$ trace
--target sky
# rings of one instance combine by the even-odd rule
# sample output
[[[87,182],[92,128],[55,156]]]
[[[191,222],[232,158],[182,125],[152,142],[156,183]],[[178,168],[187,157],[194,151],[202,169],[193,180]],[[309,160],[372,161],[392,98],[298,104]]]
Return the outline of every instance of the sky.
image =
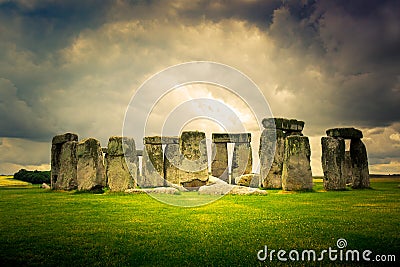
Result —
[[[320,140],[326,129],[336,127],[355,127],[363,131],[370,164],[370,173],[400,173],[400,16],[400,1],[346,1],[259,1],[255,0],[209,1],[106,1],[0,0],[0,174],[12,174],[21,168],[49,170],[51,140],[54,135],[74,131],[80,138],[95,137],[106,147],[109,136],[121,135],[126,111],[131,99],[142,84],[155,74],[173,65],[194,61],[213,61],[233,67],[246,75],[259,87],[275,117],[294,118],[305,121],[304,134],[309,137],[312,151],[312,169],[314,175],[322,175]],[[153,109],[152,116],[160,121],[179,102],[206,96],[235,109],[245,123],[253,119],[245,105],[227,92],[214,86],[190,85],[168,95]],[[221,126],[214,122],[209,128],[205,120],[181,125],[210,130],[222,130]],[[141,140],[135,140],[138,148],[142,146]],[[153,92],[149,90],[143,94],[150,96]],[[257,103],[258,99],[255,95],[251,101]]]

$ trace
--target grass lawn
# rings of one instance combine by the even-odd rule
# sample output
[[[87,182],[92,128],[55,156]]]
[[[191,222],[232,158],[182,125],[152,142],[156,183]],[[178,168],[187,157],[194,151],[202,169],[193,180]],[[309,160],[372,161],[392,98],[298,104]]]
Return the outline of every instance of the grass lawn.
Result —
[[[255,266],[288,265],[277,260],[261,262],[257,260],[257,252],[267,245],[269,249],[299,250],[312,249],[319,252],[330,247],[337,249],[336,242],[340,237],[347,240],[347,249],[362,251],[368,249],[375,254],[396,255],[396,262],[400,261],[400,179],[371,179],[372,190],[349,190],[337,192],[323,192],[321,180],[315,179],[314,192],[300,193],[284,193],[278,190],[271,190],[267,196],[226,196],[208,205],[192,208],[185,208],[166,205],[144,194],[132,195],[107,193],[103,194],[56,192],[41,189],[37,186],[13,187],[0,187],[0,266],[42,265],[47,266],[137,266]],[[298,262],[298,265],[320,265],[321,262]],[[326,255],[324,264],[339,264],[329,261]],[[342,262],[344,266],[352,262]],[[355,266],[361,263],[353,262]]]

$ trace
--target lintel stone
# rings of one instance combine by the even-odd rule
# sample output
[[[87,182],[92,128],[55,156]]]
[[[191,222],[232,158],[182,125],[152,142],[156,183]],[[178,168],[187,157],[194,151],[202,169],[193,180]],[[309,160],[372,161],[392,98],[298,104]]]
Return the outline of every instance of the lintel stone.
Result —
[[[251,133],[238,133],[234,134],[224,133],[213,133],[212,136],[212,141],[215,143],[250,143],[251,141]]]
[[[291,131],[300,132],[303,130],[304,126],[304,121],[299,121],[295,119],[277,118],[264,118],[262,121],[263,126],[267,129],[274,128],[286,131]]]
[[[53,137],[52,142],[53,145],[58,144],[62,144],[69,141],[78,141],[78,135],[73,133],[64,133],[66,134],[57,135]]]
[[[328,129],[326,132],[327,136],[334,137],[340,137],[346,139],[359,139],[363,138],[363,135],[361,131],[357,129],[353,128],[334,128],[332,129]]]
[[[179,137],[157,136],[154,136],[150,137],[144,137],[143,142],[144,140],[144,144],[179,144]]]

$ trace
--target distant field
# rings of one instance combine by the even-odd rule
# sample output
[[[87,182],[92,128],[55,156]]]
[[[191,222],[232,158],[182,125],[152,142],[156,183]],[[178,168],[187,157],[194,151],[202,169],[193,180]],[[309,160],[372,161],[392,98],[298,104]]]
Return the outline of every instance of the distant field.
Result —
[[[0,175],[0,187],[13,187],[28,186],[32,184],[26,182],[14,179],[12,175]]]
[[[347,240],[347,249],[370,250],[375,254],[394,255],[400,262],[400,196],[399,179],[373,179],[370,190],[349,190],[337,192],[323,192],[322,180],[315,180],[314,192],[284,194],[279,190],[270,190],[268,196],[226,196],[216,202],[196,208],[183,208],[166,205],[153,199],[149,195],[103,194],[57,192],[41,189],[37,186],[15,187],[0,187],[0,266],[138,266],[287,266],[278,260],[261,262],[257,261],[257,252],[267,245],[269,249],[301,250],[310,249],[321,251],[330,247],[336,248],[336,242],[340,237]],[[298,262],[297,266],[312,265],[320,266],[321,262],[306,262]],[[360,265],[360,262],[343,262],[340,266]],[[329,261],[325,258],[324,265],[339,263]]]

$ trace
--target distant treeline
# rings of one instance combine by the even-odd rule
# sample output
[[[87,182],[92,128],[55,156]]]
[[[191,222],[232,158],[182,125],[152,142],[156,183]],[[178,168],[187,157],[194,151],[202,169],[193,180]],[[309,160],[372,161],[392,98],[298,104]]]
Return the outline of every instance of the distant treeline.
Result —
[[[14,174],[14,179],[15,179],[27,182],[34,184],[50,183],[50,171],[39,171],[37,170],[33,171],[29,171],[24,169],[20,169],[17,173]]]

